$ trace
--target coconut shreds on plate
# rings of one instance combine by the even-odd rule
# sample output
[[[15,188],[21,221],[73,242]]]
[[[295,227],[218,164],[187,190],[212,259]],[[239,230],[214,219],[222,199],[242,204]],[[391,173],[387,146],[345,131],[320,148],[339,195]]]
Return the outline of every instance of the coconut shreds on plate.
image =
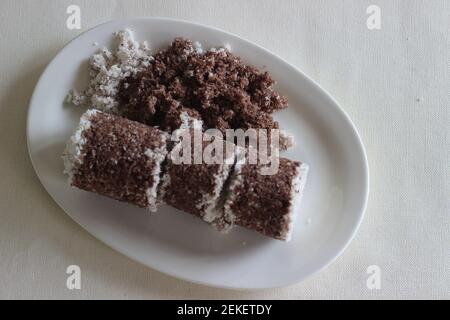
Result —
[[[120,82],[125,78],[135,74],[149,66],[153,58],[147,41],[140,43],[135,40],[130,30],[125,30],[115,33],[116,48],[113,53],[106,47],[99,52],[91,56],[89,62],[89,86],[83,91],[72,90],[68,95],[66,101],[74,105],[89,108],[94,108],[99,110],[116,114],[118,113],[118,102],[116,97],[118,92]]]

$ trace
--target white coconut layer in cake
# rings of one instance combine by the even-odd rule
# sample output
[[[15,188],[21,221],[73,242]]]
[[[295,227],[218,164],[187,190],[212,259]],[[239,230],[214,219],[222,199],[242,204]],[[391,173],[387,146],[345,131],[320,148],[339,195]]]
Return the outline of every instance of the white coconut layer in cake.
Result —
[[[230,183],[227,190],[225,196],[224,194],[225,199],[224,208],[224,213],[230,220],[235,221],[236,217],[230,205],[235,201],[237,197],[236,188],[243,183],[243,177],[241,173],[242,167],[244,164],[245,160],[239,158],[234,167],[230,177]]]
[[[167,161],[159,193],[159,197],[166,203],[179,209],[197,216],[214,227],[218,230],[222,231],[229,229],[228,224],[224,218],[223,203],[220,202],[223,192],[224,186],[234,165],[236,156],[234,144],[228,144],[219,137],[206,134],[201,131],[202,126],[202,122],[183,114],[183,123],[181,128],[172,133],[172,141],[175,145],[167,157]],[[219,159],[210,159],[214,162],[211,163],[204,158],[205,149],[200,149],[211,146],[207,141],[215,142],[217,138],[223,145],[223,153],[224,157],[220,159],[220,164],[215,161]],[[182,149],[185,153],[184,147],[188,147],[190,143],[190,158],[184,159],[177,159]],[[194,148],[200,148],[198,151],[202,152],[202,161],[198,164],[194,162]],[[192,198],[181,199],[183,192],[192,195]],[[193,179],[201,184],[186,182]],[[185,163],[181,160],[190,160],[190,163]],[[204,181],[211,181],[211,183],[204,185]],[[180,195],[180,187],[182,191]]]
[[[306,163],[301,163],[297,170],[297,174],[293,179],[291,191],[291,200],[289,213],[284,217],[288,225],[286,237],[285,241],[289,242],[292,238],[294,228],[296,219],[299,211],[300,211],[300,206],[306,184],[309,171],[309,167]]]
[[[83,148],[86,142],[86,140],[83,134],[85,131],[91,127],[91,123],[90,118],[95,115],[100,111],[94,110],[89,110],[81,116],[80,121],[74,133],[70,138],[67,143],[63,154],[64,166],[64,174],[66,174],[70,177],[68,179],[70,184],[72,185],[73,177],[77,169],[77,167],[83,163]]]
[[[204,211],[203,220],[209,223],[214,223],[214,222],[222,219],[224,214],[223,208],[220,208],[219,203],[220,198],[225,184],[229,176],[233,166],[233,164],[227,164],[231,162],[229,161],[234,162],[235,155],[233,154],[225,158],[224,164],[220,165],[219,169],[217,173],[214,177],[215,185],[213,192],[210,194],[205,194],[201,202],[196,206]]]
[[[223,233],[229,232],[232,228],[234,224],[234,220],[232,216],[226,213],[224,209],[224,205],[227,192],[226,184],[229,179],[238,158],[240,159],[241,149],[232,143],[223,140],[223,162],[220,166],[216,174],[214,175],[215,187],[212,193],[203,195],[202,202],[198,203],[198,208],[203,210],[204,214],[202,218],[205,222],[209,223],[217,230]]]
[[[153,179],[153,183],[152,187],[146,189],[146,193],[148,200],[148,209],[152,212],[156,212],[158,207],[160,203],[158,196],[158,192],[159,186],[161,182],[162,169],[162,165],[167,155],[167,144],[162,148],[158,148],[154,150],[148,149],[146,150],[145,154],[149,159],[153,161],[155,165],[154,169],[152,173]],[[167,134],[161,134],[161,138],[163,141],[167,141]]]

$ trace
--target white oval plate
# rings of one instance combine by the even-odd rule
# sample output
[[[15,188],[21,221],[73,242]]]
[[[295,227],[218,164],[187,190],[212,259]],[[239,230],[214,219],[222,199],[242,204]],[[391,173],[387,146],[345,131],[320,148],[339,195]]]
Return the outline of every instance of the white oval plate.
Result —
[[[188,22],[161,18],[142,18],[114,21],[103,24],[83,34],[71,42],[54,58],[41,77],[35,89],[29,109],[27,131],[29,153],[36,172],[47,191],[67,214],[93,235],[119,252],[150,267],[170,275],[194,282],[219,287],[249,289],[277,287],[293,284],[322,269],[340,255],[354,236],[362,219],[368,196],[368,165],[363,145],[353,124],[333,98],[300,71],[272,53],[240,37],[212,28]],[[83,110],[63,105],[63,101],[70,88],[84,86],[87,82],[87,59],[99,48],[92,45],[95,41],[101,46],[110,46],[113,33],[126,28],[132,29],[138,41],[149,40],[151,48],[158,49],[167,46],[175,36],[180,36],[201,42],[205,48],[230,45],[234,53],[242,57],[245,62],[268,70],[278,82],[278,90],[289,98],[290,108],[275,115],[282,127],[295,136],[298,145],[284,155],[293,159],[302,160],[310,164],[310,174],[292,241],[288,243],[273,240],[238,227],[228,235],[218,234],[198,219],[168,207],[162,207],[157,214],[151,215],[143,210],[69,187],[63,173],[63,163],[60,157],[66,141],[74,129]]]

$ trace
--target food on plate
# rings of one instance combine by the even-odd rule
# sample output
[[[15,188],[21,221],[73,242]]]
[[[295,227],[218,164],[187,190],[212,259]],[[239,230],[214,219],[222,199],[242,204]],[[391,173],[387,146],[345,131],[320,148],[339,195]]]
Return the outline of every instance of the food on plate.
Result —
[[[179,127],[179,114],[186,112],[204,122],[204,129],[215,128],[223,132],[227,129],[279,129],[279,123],[274,120],[272,114],[288,106],[287,98],[279,94],[274,88],[275,82],[269,74],[245,63],[228,48],[214,48],[207,50],[203,49],[200,43],[177,37],[169,47],[152,55],[148,42],[137,43],[129,29],[116,33],[117,48],[111,52],[107,47],[91,57],[89,67],[90,81],[88,87],[82,91],[72,90],[66,99],[72,104],[106,111],[171,132]],[[280,140],[280,149],[287,149],[293,145],[293,138],[282,130]]]
[[[177,141],[168,155],[165,165],[161,188],[161,198],[163,202],[185,212],[192,214],[201,218],[212,225],[217,229],[224,232],[229,231],[234,222],[226,216],[223,210],[223,198],[226,188],[226,183],[235,163],[236,156],[235,145],[227,142],[218,137],[208,136],[202,132],[201,125],[194,128],[176,130],[172,135]],[[216,139],[216,143],[221,143],[219,158],[213,158],[215,149],[212,142]],[[186,158],[182,159],[185,149],[193,150]],[[211,155],[210,159],[205,161],[204,155],[210,150]],[[199,146],[197,153],[195,149],[196,141]],[[191,144],[186,149],[186,144]]]
[[[97,110],[88,110],[81,118],[78,127],[68,142],[64,153],[65,171],[72,186],[154,211],[160,203],[164,203],[201,218],[220,231],[227,232],[236,224],[276,239],[289,241],[291,236],[296,213],[307,177],[308,165],[281,157],[278,172],[272,175],[261,174],[262,164],[248,164],[242,149],[216,136],[207,136],[201,129],[201,122],[185,114],[181,114],[182,126],[174,131],[169,142],[169,134],[156,128]],[[195,157],[195,142],[197,138],[201,143],[201,158],[198,163]],[[214,158],[220,148],[223,158]],[[190,151],[187,160],[183,157],[186,150]],[[191,145],[185,150],[186,141]],[[205,161],[208,154],[213,158]]]
[[[157,198],[157,189],[160,179],[161,167],[167,153],[167,135],[158,129],[103,112],[95,110],[88,110],[81,118],[78,128],[68,142],[63,157],[65,165],[65,172],[69,177],[69,183],[77,188],[92,192],[154,211],[156,211],[158,203]]]
[[[116,33],[117,48],[112,52],[105,48],[90,58],[89,85],[82,91],[72,90],[66,100],[75,105],[90,108],[81,118],[77,129],[68,142],[63,156],[70,185],[91,192],[155,211],[160,204],[166,204],[200,218],[222,232],[227,232],[238,225],[279,240],[290,241],[295,218],[308,174],[308,166],[303,163],[278,157],[277,140],[281,149],[292,147],[293,139],[282,131],[273,133],[281,127],[273,118],[273,112],[288,107],[288,101],[274,89],[274,82],[269,74],[245,63],[228,48],[204,50],[200,43],[177,37],[167,48],[152,55],[148,42],[138,43],[128,29]],[[246,142],[241,146],[235,145],[237,136],[230,140],[223,139],[228,130],[243,131],[250,128],[268,133],[266,141],[277,150],[278,168],[273,174],[263,174],[264,164],[251,164],[241,155],[261,155]],[[212,145],[223,147],[219,162],[217,152]],[[204,157],[208,152],[215,160],[208,162]],[[210,128],[217,129],[214,136],[207,132]],[[195,149],[201,153],[201,159],[197,157]],[[263,139],[258,134],[257,143]]]
[[[261,174],[262,166],[257,164],[249,164],[237,163],[232,176],[228,193],[225,204],[225,213],[233,218],[236,224],[263,234],[276,239],[287,241],[291,239],[296,216],[299,210],[299,206],[307,178],[308,170],[308,165],[295,161],[284,158],[280,158],[280,163],[278,172],[273,175],[265,175]]]

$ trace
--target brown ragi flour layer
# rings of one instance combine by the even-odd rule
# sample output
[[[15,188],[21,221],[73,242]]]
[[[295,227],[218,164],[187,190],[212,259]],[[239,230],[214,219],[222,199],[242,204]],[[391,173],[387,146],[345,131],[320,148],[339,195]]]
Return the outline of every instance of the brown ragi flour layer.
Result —
[[[224,132],[225,129],[278,129],[279,125],[272,117],[272,112],[288,107],[287,99],[276,92],[273,88],[274,82],[267,72],[261,72],[257,68],[246,65],[239,58],[225,49],[215,49],[204,52],[195,49],[191,41],[177,37],[168,48],[156,54],[148,67],[143,71],[126,78],[121,82],[118,95],[119,103],[119,111],[124,117],[153,126],[158,126],[167,131],[171,132],[179,127],[180,114],[187,111],[192,116],[202,120],[206,128],[216,128]]]
[[[223,201],[221,201],[224,194],[227,180],[231,172],[235,162],[235,146],[226,142],[219,138],[210,136],[211,141],[216,138],[219,143],[223,144],[223,151],[226,160],[221,164],[210,163],[195,164],[194,155],[194,135],[197,135],[202,143],[201,156],[210,142],[205,142],[205,135],[197,126],[197,129],[180,129],[175,131],[173,135],[178,141],[168,155],[165,166],[165,170],[160,191],[160,196],[163,202],[173,207],[201,218],[205,221],[209,223],[219,231],[226,232],[231,229],[233,222],[223,211]],[[191,145],[190,164],[185,163],[180,164],[179,157],[181,157],[183,148],[189,142],[183,141],[188,135],[191,139]],[[226,155],[227,147],[230,147],[230,152]]]
[[[229,215],[234,217],[236,224],[273,238],[286,241],[290,240],[295,217],[297,213],[299,202],[307,176],[308,167],[304,164],[284,158],[280,158],[280,163],[278,172],[273,175],[261,175],[261,165],[237,164],[230,185],[230,190],[225,205],[225,212]]]
[[[83,115],[78,131],[71,139],[65,152],[64,157],[66,161],[66,171],[69,175],[71,184],[78,188],[155,211],[157,202],[156,198],[157,188],[162,163],[167,153],[166,146],[166,135],[159,130],[124,118],[101,112],[91,110]]]

